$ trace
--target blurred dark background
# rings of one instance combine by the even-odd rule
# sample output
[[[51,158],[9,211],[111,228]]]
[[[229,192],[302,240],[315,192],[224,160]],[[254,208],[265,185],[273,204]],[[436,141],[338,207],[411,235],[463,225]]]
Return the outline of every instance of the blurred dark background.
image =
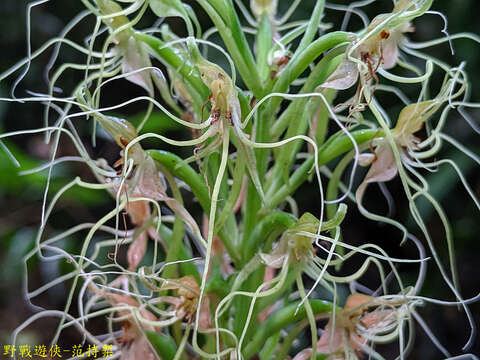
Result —
[[[0,321],[0,345],[9,344],[11,332],[33,313],[23,301],[22,284],[24,276],[23,256],[32,249],[41,214],[42,200],[47,172],[18,177],[18,170],[1,149],[0,152]],[[438,172],[426,175],[435,198],[441,202],[450,218],[455,242],[458,268],[463,296],[467,298],[474,296],[480,291],[480,274],[479,267],[480,243],[477,237],[480,230],[479,212],[464,190],[453,170],[442,167]],[[74,224],[95,220],[114,204],[106,193],[75,189],[67,192],[59,202],[45,231],[51,235]],[[0,5],[0,72],[4,71],[26,55],[26,7],[29,2],[24,0],[3,0]],[[394,257],[417,257],[415,249],[398,247],[398,233],[389,227],[365,220],[359,215],[354,206],[350,206],[344,230],[344,238],[351,243],[378,242]],[[32,10],[32,49],[36,49],[59,33],[70,19],[84,9],[80,1],[53,0]],[[444,346],[455,354],[459,354],[469,334],[466,316],[456,308],[427,305],[419,311]],[[431,48],[427,52],[453,65],[465,60],[472,87],[472,100],[480,99],[480,46],[469,40],[455,40],[455,55],[451,55],[448,43]],[[480,34],[476,0],[435,0],[432,9],[443,12],[448,18],[448,31],[452,34],[464,31]],[[5,132],[40,127],[43,123],[43,107],[38,104],[17,104],[0,102],[0,132]],[[22,165],[20,170],[30,169],[47,161],[49,149],[40,135],[27,136],[23,135],[4,141]],[[43,73],[52,51],[47,51],[31,64],[29,72],[17,89],[15,96],[27,96],[26,91],[48,92]],[[34,288],[70,270],[70,266],[62,261],[45,263],[34,259],[28,262],[30,289]],[[479,136],[453,111],[445,130],[475,153],[479,155]],[[57,319],[47,319],[33,324],[24,331],[17,343],[48,344],[57,324]],[[480,168],[471,160],[447,145],[442,155],[456,161],[476,194],[480,195]],[[89,170],[85,165],[71,163],[58,166],[55,170],[48,198],[77,174],[86,180],[93,180]],[[96,157],[104,157],[111,163],[118,158],[118,148],[109,141],[100,140],[95,148],[91,146],[89,124],[76,121],[88,150]],[[421,20],[415,22],[416,32],[410,36],[414,40],[421,41],[442,36],[443,21],[436,15],[425,15]],[[440,219],[429,205],[421,204],[423,213],[441,257],[447,262],[446,244]],[[436,267],[431,264],[421,295],[453,301],[452,296],[444,285]],[[431,360],[443,358],[419,327],[414,350],[408,358]],[[36,297],[35,304],[51,309],[60,309],[64,306],[66,289],[62,284]],[[142,93],[125,81],[116,83],[104,91],[107,101],[116,102]],[[312,194],[314,184],[301,187],[298,197],[301,211],[316,211],[319,202]],[[148,129],[179,137],[189,136],[159,116],[149,122]],[[91,18],[81,23],[68,37],[81,44],[95,24]],[[83,57],[66,45],[62,47],[57,64],[84,61]],[[405,199],[399,199],[396,204],[396,218],[413,225]],[[62,88],[71,89],[82,77],[82,72],[68,72],[59,83]],[[368,17],[391,10],[391,1],[382,0],[367,8]],[[304,0],[295,15],[301,19],[308,18],[315,0]],[[82,340],[73,329],[65,332],[60,341],[66,347]],[[77,254],[83,238],[71,236],[62,245]],[[9,96],[15,76],[0,82],[0,96]],[[327,10],[324,22],[337,24],[341,22],[342,14],[337,11]],[[62,141],[59,156],[76,155],[75,147],[68,141]],[[385,200],[372,194],[369,198],[369,208],[381,211]],[[134,116],[142,111],[142,104],[125,108],[126,115]],[[402,106],[386,97],[387,109],[397,113]],[[415,275],[416,267],[405,266],[398,269],[407,277]],[[156,19],[149,12],[138,28],[152,25]],[[179,21],[172,19],[165,21],[182,35],[183,29]],[[387,185],[394,195],[402,190],[397,179]],[[480,324],[480,304],[473,304],[471,308],[477,323]],[[352,16],[351,30],[359,29],[358,17]],[[480,354],[480,339],[476,340],[472,353]],[[198,14],[204,24],[210,25],[201,9]],[[370,276],[372,285],[379,281],[373,271]],[[480,123],[479,112],[471,111],[473,118]],[[291,2],[279,0],[281,10]],[[442,77],[432,79],[432,84],[440,84]],[[338,5],[349,1],[337,1]],[[197,4],[190,2],[196,10]]]

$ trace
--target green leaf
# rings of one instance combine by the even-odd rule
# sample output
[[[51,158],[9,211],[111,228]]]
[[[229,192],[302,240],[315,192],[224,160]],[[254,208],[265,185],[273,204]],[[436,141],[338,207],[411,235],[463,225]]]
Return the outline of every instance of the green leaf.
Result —
[[[159,17],[174,17],[178,16],[183,18],[187,16],[186,12],[182,4],[179,0],[150,0],[150,7],[155,14]]]
[[[298,308],[298,301],[284,306],[272,314],[270,316],[264,323],[257,327],[254,337],[246,346],[244,352],[245,358],[248,359],[259,351],[265,344],[268,339],[279,331],[290,325],[298,322],[306,318],[306,311],[304,306]],[[309,301],[314,314],[326,316],[331,313],[333,309],[333,305],[326,301],[313,299]]]
[[[150,0],[150,6],[151,10],[160,18],[165,17],[181,17],[185,21],[189,35],[193,37],[193,27],[188,15],[188,13],[184,6],[180,0]]]
[[[148,120],[145,124],[142,129],[142,133],[146,133],[153,132],[159,134],[164,135],[171,131],[185,131],[185,128],[177,122],[173,120],[167,115],[160,111],[153,111],[149,116]],[[144,119],[147,112],[143,111],[129,117],[130,122],[137,125]]]
[[[148,339],[152,345],[155,349],[157,353],[162,360],[170,360],[174,359],[177,349],[176,345],[173,339],[169,336],[151,331],[146,330],[146,334]]]
[[[45,187],[45,183],[48,175],[48,169],[19,177],[19,171],[28,170],[42,165],[42,162],[34,158],[7,139],[3,141],[7,147],[21,166],[18,169],[3,149],[0,149],[0,196],[5,196],[8,194],[27,199],[31,202],[32,201],[41,199]],[[89,206],[99,205],[104,203],[109,200],[107,193],[97,191],[74,186],[62,195],[62,199],[78,204]],[[59,190],[73,179],[71,165],[67,163],[56,165],[53,170],[50,187],[51,195]]]

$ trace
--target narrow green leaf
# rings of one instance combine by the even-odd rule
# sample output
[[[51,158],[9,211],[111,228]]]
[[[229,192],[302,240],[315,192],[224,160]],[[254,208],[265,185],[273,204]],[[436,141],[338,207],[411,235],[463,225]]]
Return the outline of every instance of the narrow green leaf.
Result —
[[[146,334],[148,339],[152,345],[155,349],[157,353],[162,360],[170,360],[174,359],[177,349],[176,345],[173,339],[169,336],[151,331],[146,330]]]

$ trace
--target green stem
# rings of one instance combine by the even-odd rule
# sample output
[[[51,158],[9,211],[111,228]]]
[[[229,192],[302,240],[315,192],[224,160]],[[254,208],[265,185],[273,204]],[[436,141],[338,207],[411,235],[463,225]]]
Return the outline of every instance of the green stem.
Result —
[[[319,56],[324,52],[344,42],[349,42],[350,35],[349,33],[337,31],[324,35],[313,42],[307,47],[297,56],[290,61],[280,75],[271,92],[285,93],[287,91],[293,80],[297,79],[315,60]],[[267,112],[273,116],[276,112],[276,110],[282,100],[281,98],[274,98],[268,103]]]
[[[344,156],[337,165],[330,179],[327,187],[326,196],[326,200],[334,200],[338,198],[338,192],[340,181],[344,171],[353,158],[354,152],[350,152],[350,153]],[[334,203],[326,204],[326,211],[328,219],[334,219],[337,213],[338,206]],[[338,244],[334,251],[342,256],[344,253],[344,248],[339,245]],[[340,270],[342,263],[341,261],[335,268],[338,272]],[[332,229],[332,236],[335,237],[337,229]],[[342,234],[340,233],[339,241],[343,240],[342,239]]]
[[[299,291],[300,297],[304,300],[303,305],[306,310],[306,314],[309,321],[310,325],[312,340],[312,349],[311,360],[315,360],[317,347],[316,345],[318,340],[317,333],[317,329],[315,317],[311,306],[310,301],[307,297],[305,291],[302,278],[302,274],[300,266],[295,269],[296,275],[297,287]]]
[[[276,349],[280,339],[280,333],[277,333],[269,338],[267,341],[260,354],[260,360],[268,360],[274,358],[274,354],[276,354]],[[276,358],[281,359],[280,357],[276,357]]]
[[[249,181],[247,187],[246,203],[243,211],[244,227],[242,242],[244,244],[250,238],[251,234],[259,219],[258,212],[262,205],[262,201],[258,192],[252,181]],[[269,134],[269,127],[268,125],[269,117],[265,115],[264,109],[262,106],[259,110],[257,121],[255,124],[255,133],[256,141],[261,142],[268,142]],[[256,166],[258,175],[263,186],[263,180],[267,171],[268,159],[270,151],[267,149],[254,149]]]
[[[276,44],[273,49],[275,51],[281,49],[280,43],[284,47],[285,47],[292,42],[303,33],[305,32],[308,26],[308,22],[304,24],[294,28],[281,37]]]
[[[137,32],[134,35],[136,39],[140,40],[152,48],[165,62],[182,75],[203,98],[207,98],[209,95],[209,89],[205,86],[198,73],[191,64],[177,54],[172,48],[168,46],[161,40],[151,35],[143,33]]]
[[[266,342],[268,338],[279,331],[284,329],[290,325],[306,319],[306,311],[305,307],[298,308],[299,301],[286,306],[272,314],[263,324],[259,326],[250,342],[246,347],[244,351],[245,359],[250,359],[253,355],[257,354]],[[332,311],[333,307],[331,303],[326,301],[313,299],[309,301],[314,314],[328,314]]]
[[[280,189],[274,189],[266,194],[267,202],[262,210],[264,213],[274,208],[284,200],[289,195],[297,189],[303,182],[307,180],[310,172],[314,164],[314,156],[312,155],[291,175],[289,185],[285,184],[280,187]],[[337,134],[332,136],[318,151],[318,166],[323,166],[338,156],[350,150],[354,147],[350,137],[344,135],[343,131],[339,131]],[[351,132],[350,134],[356,142],[357,144],[361,144],[372,139],[372,138],[382,136],[382,132],[375,129],[365,129]]]
[[[181,347],[183,338],[184,338],[182,329],[182,325],[180,321],[178,321],[172,325],[172,328],[173,336],[177,345],[179,349],[176,352],[181,351]],[[182,351],[179,356],[183,359],[181,360],[187,360],[185,356]],[[176,358],[172,359],[175,360],[175,359]]]
[[[172,242],[168,249],[167,256],[165,260],[167,263],[175,261],[179,259],[178,255],[183,242],[184,229],[184,225],[182,219],[176,215],[173,223],[173,227]],[[178,277],[177,264],[166,266],[162,276],[166,279],[172,279]]]
[[[216,219],[215,230],[216,232],[220,231],[228,218],[232,218],[233,210],[234,206],[238,199],[241,190],[245,172],[245,162],[240,155],[240,153],[237,153],[239,156],[236,161],[235,166],[233,173],[233,182],[229,192],[228,198],[223,207],[220,216]]]
[[[156,161],[164,165],[174,176],[183,181],[188,185],[206,213],[210,213],[210,198],[207,186],[201,176],[191,167],[188,164],[182,163],[183,159],[169,152],[161,150],[146,150],[147,154],[151,156]],[[233,243],[231,234],[226,233],[224,228],[218,234],[232,259],[236,262],[240,261],[240,257],[234,243]]]
[[[301,94],[310,93],[315,90],[315,88],[325,81],[340,63],[347,47],[346,45],[334,49],[327,54],[318,62],[300,91]],[[298,115],[299,107],[301,109],[308,100],[310,98],[301,98],[292,101],[280,117],[273,125],[270,132],[273,138],[278,138],[284,131],[287,126],[292,123],[292,118],[296,118]],[[324,104],[321,98],[316,98],[323,104]],[[300,102],[301,106],[297,106]]]
[[[326,200],[329,201],[335,200],[338,196],[338,192],[340,184],[340,181],[344,171],[353,158],[354,153],[352,152],[343,157],[337,165],[331,176],[327,187],[326,196]],[[335,218],[337,212],[338,204],[326,204],[327,219],[331,219]]]
[[[145,333],[148,339],[153,346],[157,353],[162,359],[167,360],[173,360],[177,351],[177,347],[175,343],[171,337],[166,335],[157,333],[153,331],[146,330]]]
[[[297,141],[292,141],[279,148],[275,160],[275,164],[272,170],[272,178],[288,184],[289,180],[289,176],[292,166],[295,161],[297,153],[300,151],[304,142],[303,140],[295,140]],[[296,113],[297,121],[291,121],[286,132],[285,139],[291,138],[297,135],[303,135],[306,133],[311,122],[312,114],[312,109],[311,111],[312,104],[308,98],[303,99],[294,106],[295,110],[292,113]]]
[[[267,13],[263,13],[259,26],[257,36],[256,42],[257,46],[257,64],[259,71],[260,77],[263,82],[267,81],[269,76],[269,70],[268,57],[269,53],[272,48],[272,41],[273,37],[270,17]]]
[[[270,142],[270,126],[272,119],[270,115],[264,111],[265,109],[262,105],[259,110],[259,113],[257,121],[255,124],[256,127],[255,140],[260,143],[265,143]],[[258,173],[263,185],[264,181],[263,180],[267,171],[268,167],[268,158],[271,150],[263,148],[258,148],[254,150],[256,157]]]
[[[328,125],[329,113],[328,107],[332,104],[333,100],[336,96],[337,92],[333,89],[324,89],[323,93],[328,104],[328,105],[324,103],[322,99],[319,99],[318,104],[316,116],[317,116],[317,123],[315,135],[315,139],[317,144],[317,146],[321,146],[325,141],[328,129]]]
[[[293,226],[295,224],[296,220],[294,216],[288,213],[277,211],[265,216],[255,227],[252,233],[243,244],[243,264],[246,264],[255,254],[258,249],[265,240],[273,234],[277,234],[277,236]]]
[[[173,226],[173,232],[172,241],[169,245],[166,257],[166,263],[174,262],[179,259],[179,251],[183,244],[184,230],[184,224],[181,218],[176,214]],[[183,199],[179,189],[173,177],[169,171],[162,171],[172,191],[173,197],[179,204],[183,206]],[[166,266],[163,272],[163,278],[169,279],[178,277],[177,264]]]
[[[257,214],[260,209],[261,205],[261,201],[256,191],[255,187],[250,180],[247,185],[247,192],[242,214],[243,222],[243,235],[241,240],[242,244],[246,243],[250,237],[253,230],[258,220],[258,216]]]
[[[197,0],[198,2],[207,13],[217,29],[229,52],[243,80],[247,86],[253,93],[255,97],[260,97],[263,91],[260,79],[252,53],[248,45],[243,29],[241,28],[239,20],[231,2],[227,0],[210,0],[210,4],[207,0]]]
[[[218,151],[214,151],[207,156],[202,167],[205,171],[204,176],[207,180],[210,189],[212,189],[218,175],[220,166],[221,156]],[[231,244],[236,247],[238,236],[238,229],[235,217],[231,213],[226,216],[224,223],[221,228],[214,228],[214,235],[217,235],[221,231],[229,236]],[[217,209],[216,212],[219,214],[225,202],[228,192],[227,176],[223,176],[219,189]],[[217,226],[217,221],[214,225]]]
[[[304,35],[296,51],[299,54],[310,44],[317,33],[323,13],[325,4],[325,0],[317,0],[314,10],[310,19]]]
[[[280,298],[284,303],[286,298],[287,300],[290,293],[291,293],[292,287],[296,279],[295,273],[292,267],[287,276],[285,282],[281,289],[279,289],[276,293],[264,298],[259,299],[258,304],[258,311],[262,311],[276,303]]]
[[[293,100],[275,123],[271,126],[270,133],[272,138],[277,139],[285,130],[288,127],[287,133],[284,138],[292,137],[298,134],[303,134],[307,131],[310,121],[310,114],[314,112],[307,108],[309,100],[314,104],[318,102],[319,106],[324,105],[323,99],[316,97],[306,97]],[[297,141],[286,144],[276,152],[276,160],[268,180],[265,185],[266,189],[277,188],[283,183],[288,183],[289,164],[294,160],[303,143],[302,141]],[[310,93],[327,78],[335,69],[343,56],[346,46],[341,46],[331,51],[320,60],[311,73],[300,91],[301,94]],[[326,116],[328,121],[329,112],[325,106]],[[298,114],[304,114],[299,122],[298,120]]]
[[[287,359],[287,357],[294,341],[300,334],[303,330],[306,325],[308,325],[308,321],[304,320],[295,325],[293,329],[289,331],[287,336],[284,338],[281,346],[279,351],[277,351],[277,355],[278,359]]]
[[[187,183],[205,212],[208,212],[210,208],[210,199],[207,186],[206,186],[204,181],[201,177],[192,167],[184,163],[182,165],[183,159],[172,153],[162,150],[147,150],[146,153],[152,157],[156,161],[164,166],[176,177]]]
[[[152,48],[152,49],[163,61],[181,74],[187,82],[195,91],[199,95],[201,99],[196,101],[200,103],[200,107],[209,96],[210,92],[207,86],[203,82],[195,67],[185,59],[178,55],[174,50],[167,46],[165,46],[165,42],[151,35],[138,32],[134,34],[135,38],[143,42]],[[249,110],[248,100],[242,90],[238,89],[238,95],[242,110],[242,114],[248,114]]]
[[[296,220],[291,214],[280,212],[275,212],[268,215],[257,223],[252,232],[245,240],[242,244],[245,250],[243,254],[243,266],[247,265],[261,245],[269,239],[273,239],[295,224]],[[237,311],[234,323],[235,327],[234,329],[235,333],[240,334],[244,326],[244,320],[247,315],[250,299],[244,296],[235,298],[235,307]],[[265,267],[263,263],[259,269],[255,269],[242,286],[242,290],[250,292],[255,291],[262,282],[265,274]],[[246,339],[250,338],[255,327],[249,326]],[[256,318],[260,308],[257,303],[253,312]]]
[[[262,205],[262,200],[254,184],[250,181],[248,184],[247,189],[246,202],[244,210],[244,230],[242,243],[245,243],[250,236],[259,219],[258,212]],[[255,140],[258,142],[269,142],[269,131],[272,120],[271,116],[265,112],[265,107],[261,106],[258,111],[258,116],[255,125]],[[256,163],[258,176],[261,182],[261,186],[263,187],[265,175],[267,171],[270,152],[271,150],[258,148],[253,150],[255,155],[255,161]]]
[[[200,276],[197,268],[193,262],[182,262],[178,264],[183,275],[190,275],[194,276],[197,281],[200,282]],[[164,225],[161,225],[159,231],[161,237],[169,248],[174,241],[172,230]],[[187,250],[182,243],[178,253],[178,260],[186,260],[192,258],[192,254],[187,251]]]

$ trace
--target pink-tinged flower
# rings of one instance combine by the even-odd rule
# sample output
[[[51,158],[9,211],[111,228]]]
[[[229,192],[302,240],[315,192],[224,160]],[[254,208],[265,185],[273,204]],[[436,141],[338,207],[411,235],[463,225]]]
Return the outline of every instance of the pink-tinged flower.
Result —
[[[176,313],[176,318],[185,320],[191,324],[199,315],[199,329],[206,329],[211,328],[211,314],[209,296],[203,296],[199,314],[197,314],[198,302],[200,294],[200,288],[196,280],[193,276],[185,276],[181,278],[165,280],[160,289],[161,290],[174,290],[174,297],[165,297],[164,301],[174,305]]]
[[[438,109],[442,101],[431,100],[405,106],[400,113],[398,119],[396,126],[391,131],[395,146],[400,150],[401,157],[409,157],[416,148],[420,140],[413,134],[421,129],[423,125]],[[366,166],[370,165],[370,168],[356,192],[356,200],[360,204],[368,184],[376,182],[385,182],[394,178],[398,172],[398,166],[391,145],[386,138],[378,138],[373,141],[374,150],[372,154],[361,154],[359,158],[360,165]]]
[[[162,175],[158,170],[154,161],[151,157],[145,157],[141,164],[139,164],[135,170],[132,180],[133,191],[129,191],[129,198],[142,197],[157,201],[164,202],[176,215],[180,216],[195,234],[200,234],[200,231],[195,221],[188,211],[175,199],[170,197],[166,193],[166,185]],[[161,241],[153,226],[148,228],[141,233],[134,243],[130,246],[128,254],[129,268],[135,269],[145,254],[146,248],[147,232],[153,240]],[[136,226],[141,227],[151,216],[149,201],[145,200],[129,201],[126,206],[127,212]]]
[[[386,309],[377,306],[382,305],[382,302],[373,297],[361,294],[352,294],[348,298],[344,308],[336,313],[335,318],[331,317],[322,335],[317,343],[317,354],[329,354],[327,360],[335,360],[354,359],[363,357],[362,351],[365,347],[367,343],[367,339],[373,334],[380,333],[397,320],[394,309]],[[305,349],[297,354],[293,360],[307,360],[312,353],[312,349]]]
[[[272,303],[272,305],[266,308],[258,314],[258,321],[261,323],[265,322],[270,315],[274,310],[274,306]],[[266,283],[271,281],[275,276],[275,269],[271,267],[267,266],[265,270],[265,272],[263,282]],[[265,285],[264,290],[269,290],[267,289],[271,287],[270,286],[266,286]]]
[[[292,227],[284,232],[274,249],[269,254],[261,253],[260,256],[265,264],[273,268],[281,268],[286,260],[290,262],[305,264],[311,262],[315,257],[315,250],[313,244],[316,238],[303,233],[315,234],[320,226],[320,222],[315,216],[308,212],[305,212]],[[346,206],[341,204],[337,213],[335,221],[326,221],[322,223],[322,231],[326,231],[332,229],[342,222],[346,212]]]
[[[134,35],[134,30],[129,26],[130,20],[124,15],[118,15],[109,17],[109,15],[120,13],[124,10],[119,4],[112,0],[97,0],[97,5],[103,16],[107,16],[103,20],[113,33],[113,40],[115,44],[115,52],[122,58],[121,63],[122,74],[128,74],[126,79],[143,88],[152,96],[154,92],[154,85],[158,88],[161,93],[163,98],[170,104],[173,102],[170,97],[169,88],[165,77],[159,69],[151,69],[152,65],[147,49],[149,47],[141,41],[137,41]]]
[[[260,257],[263,263],[269,267],[276,269],[293,264],[299,265],[302,270],[313,279],[317,279],[322,270],[323,265],[319,262],[315,252],[314,243],[316,239],[315,235],[319,228],[321,222],[309,212],[303,214],[293,226],[284,232],[274,248],[270,253],[259,253]],[[342,222],[346,212],[346,204],[341,204],[334,219],[322,223],[322,231],[327,231],[333,229]]]
[[[212,246],[212,256],[217,256],[220,260],[220,264],[223,274],[228,276],[236,272],[231,264],[231,259],[223,243],[217,235],[215,235],[212,240],[213,241]],[[208,233],[208,219],[207,222],[207,229],[204,233]],[[208,235],[203,235],[206,237]],[[211,270],[211,266],[209,270]]]
[[[122,328],[123,332],[121,337],[117,340],[121,345],[121,360],[132,360],[139,359],[152,360],[157,359],[155,353],[144,333],[145,330],[156,331],[156,329],[152,326],[141,323],[135,316],[131,310],[117,310],[118,315],[122,320]],[[126,305],[138,308],[139,304],[132,298],[126,295],[110,293],[105,297],[113,306]],[[157,317],[145,308],[140,307],[139,312],[141,318],[151,321],[158,321]]]
[[[368,72],[362,82],[364,83],[372,78],[376,78],[376,73],[379,67],[386,69],[393,68],[396,64],[399,53],[398,47],[404,39],[405,33],[414,31],[414,29],[408,21],[392,26],[388,23],[379,31],[374,29],[391,16],[405,10],[409,2],[401,0],[397,3],[391,14],[381,14],[375,17],[363,33],[357,40],[353,42],[344,59],[337,68],[320,87],[342,90],[348,89],[356,83],[360,73],[358,64],[348,58],[351,56],[363,62],[368,67]]]
[[[263,253],[260,254],[262,261],[268,266],[275,269],[282,268],[287,260],[290,264],[291,262],[307,264],[314,256],[314,249],[313,245],[314,239],[307,236],[298,234],[298,232],[303,231],[311,233],[315,233],[318,229],[319,221],[311,213],[304,213],[292,228],[284,232],[284,233],[271,253],[267,254]]]
[[[119,190],[121,195],[128,192],[128,199],[133,199],[127,202],[126,206],[126,210],[133,224],[138,228],[142,227],[145,222],[151,218],[151,213],[149,201],[145,200],[133,201],[134,198],[144,197],[154,201],[163,202],[190,227],[195,234],[200,236],[200,231],[195,221],[188,211],[175,199],[168,196],[166,192],[166,184],[163,176],[159,171],[155,162],[143,149],[138,141],[129,147],[127,159],[133,160],[134,170],[120,189],[120,181],[117,186],[112,188],[112,195],[116,196],[116,194]],[[97,115],[97,119],[106,132],[110,134],[116,142],[122,149],[122,158],[115,163],[115,166],[124,166],[125,151],[128,145],[138,136],[133,126],[126,120],[109,116]],[[142,259],[146,251],[148,234],[153,239],[162,243],[160,238],[153,227],[151,226],[144,230],[130,246],[127,256],[129,266],[129,270],[134,270],[138,265]]]

